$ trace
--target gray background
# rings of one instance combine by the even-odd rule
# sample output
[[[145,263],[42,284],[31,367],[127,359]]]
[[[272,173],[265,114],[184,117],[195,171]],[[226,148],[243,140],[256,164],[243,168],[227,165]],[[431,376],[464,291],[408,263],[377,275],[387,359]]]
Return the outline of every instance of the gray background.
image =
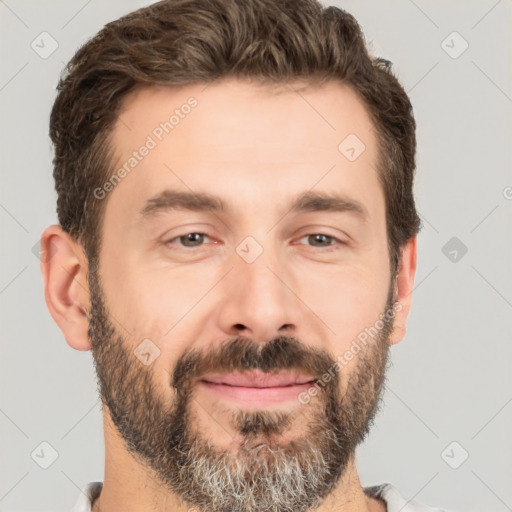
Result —
[[[419,152],[416,191],[418,208],[425,225],[419,237],[419,259],[413,305],[405,340],[395,348],[383,409],[367,442],[359,450],[359,468],[363,485],[392,482],[404,496],[457,511],[512,511],[512,461],[511,310],[512,306],[511,251],[512,190],[511,161],[512,60],[511,56],[511,1],[350,1],[336,3],[356,16],[375,52],[391,60],[413,102],[418,125]],[[48,125],[48,119],[59,71],[79,46],[107,22],[148,2],[132,0],[52,2],[0,0],[1,33],[1,175],[0,218],[2,238],[0,269],[1,333],[2,337],[0,427],[1,450],[0,511],[69,511],[86,481],[103,480],[103,439],[100,409],[90,353],[70,349],[45,307],[39,261],[33,252],[43,228],[56,221]],[[49,442],[59,456],[48,469],[42,469],[30,454],[41,452],[40,442]],[[45,59],[30,46],[33,40],[49,52],[51,41],[43,33],[47,31],[59,47]],[[52,452],[43,446],[46,458]]]

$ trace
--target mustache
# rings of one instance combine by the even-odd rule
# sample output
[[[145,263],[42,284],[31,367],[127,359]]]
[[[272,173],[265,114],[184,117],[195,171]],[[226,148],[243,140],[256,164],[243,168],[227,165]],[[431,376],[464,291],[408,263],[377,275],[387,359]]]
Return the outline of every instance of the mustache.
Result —
[[[255,342],[249,338],[239,337],[225,341],[216,346],[210,348],[204,353],[197,349],[188,350],[178,360],[171,377],[171,384],[179,393],[188,390],[193,381],[208,373],[227,373],[257,370],[268,373],[283,370],[293,370],[310,374],[318,378],[335,364],[335,359],[325,351],[308,347],[295,338],[287,336],[278,336],[263,344]]]

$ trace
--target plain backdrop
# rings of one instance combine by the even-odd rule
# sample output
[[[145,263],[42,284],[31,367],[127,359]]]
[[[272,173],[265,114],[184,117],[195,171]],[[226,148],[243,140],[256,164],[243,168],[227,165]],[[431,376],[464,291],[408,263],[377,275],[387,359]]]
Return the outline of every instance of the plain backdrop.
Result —
[[[359,468],[363,485],[392,482],[405,497],[455,511],[512,511],[512,449],[511,322],[512,302],[511,255],[512,194],[511,157],[512,67],[511,2],[503,0],[459,1],[376,1],[352,0],[336,3],[356,16],[374,53],[391,60],[414,105],[418,128],[417,206],[424,224],[419,237],[419,260],[411,315],[405,340],[391,350],[393,362],[382,407],[369,439],[358,450]],[[0,9],[1,194],[0,199],[1,246],[0,277],[1,324],[0,483],[0,511],[69,511],[86,482],[103,479],[104,449],[100,409],[91,354],[70,349],[44,304],[37,245],[44,227],[57,222],[48,123],[58,75],[75,50],[107,22],[148,3],[140,0],[92,0],[42,1],[1,0]],[[37,453],[56,459],[47,469],[42,468]]]

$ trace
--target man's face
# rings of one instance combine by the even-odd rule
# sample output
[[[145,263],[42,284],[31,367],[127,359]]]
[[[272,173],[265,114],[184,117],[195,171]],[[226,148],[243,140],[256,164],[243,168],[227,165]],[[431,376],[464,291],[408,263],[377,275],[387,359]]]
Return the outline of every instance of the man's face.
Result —
[[[126,176],[108,193],[98,271],[91,267],[91,337],[102,397],[129,450],[168,487],[196,505],[223,512],[243,503],[253,510],[307,510],[333,488],[370,425],[383,383],[392,322],[393,290],[387,247],[384,197],[377,175],[377,140],[369,117],[355,93],[336,82],[295,92],[285,85],[279,91],[246,82],[227,81],[206,86],[143,89],[127,97],[112,137],[119,157],[116,170],[128,162]],[[179,192],[189,194],[206,208],[185,207]],[[330,208],[323,196],[342,196],[345,207]],[[178,108],[171,130],[161,127]],[[216,196],[218,201],[208,204],[200,194]],[[182,108],[192,96],[197,103],[191,108]]]

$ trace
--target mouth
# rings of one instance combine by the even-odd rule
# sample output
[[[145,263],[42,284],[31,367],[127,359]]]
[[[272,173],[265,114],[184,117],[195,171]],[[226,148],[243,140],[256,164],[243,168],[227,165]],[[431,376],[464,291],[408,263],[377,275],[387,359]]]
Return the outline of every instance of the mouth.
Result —
[[[315,378],[310,375],[301,374],[293,372],[266,373],[259,371],[251,371],[240,373],[227,373],[209,374],[202,377],[197,383],[202,389],[222,399],[262,406],[272,404],[293,401],[298,401],[298,394],[308,390],[315,382]]]

